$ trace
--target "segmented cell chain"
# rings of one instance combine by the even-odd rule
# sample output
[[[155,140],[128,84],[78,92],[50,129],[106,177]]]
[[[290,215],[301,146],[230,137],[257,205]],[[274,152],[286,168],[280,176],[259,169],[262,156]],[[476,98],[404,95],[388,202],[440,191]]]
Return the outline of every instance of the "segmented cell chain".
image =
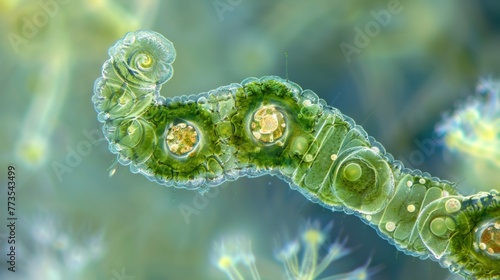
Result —
[[[175,50],[171,42],[158,33],[150,31],[131,32],[109,49],[110,59],[104,63],[101,77],[96,80],[92,99],[111,151],[122,165],[130,165],[131,172],[144,174],[150,180],[169,186],[202,190],[242,176],[254,177],[269,174],[278,176],[309,199],[335,211],[341,210],[361,217],[363,221],[375,228],[380,235],[406,254],[439,261],[442,266],[465,277],[483,279],[500,279],[500,194],[495,190],[464,196],[457,192],[453,183],[432,177],[428,174],[406,169],[350,118],[327,104],[310,90],[302,90],[297,84],[274,76],[251,78],[204,93],[167,99],[159,96],[161,85],[171,78],[173,71],[172,64],[175,58]]]

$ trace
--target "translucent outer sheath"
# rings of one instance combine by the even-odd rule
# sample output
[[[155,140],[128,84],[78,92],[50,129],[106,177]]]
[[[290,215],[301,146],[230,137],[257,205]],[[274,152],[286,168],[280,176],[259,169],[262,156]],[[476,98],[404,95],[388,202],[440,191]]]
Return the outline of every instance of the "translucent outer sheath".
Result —
[[[310,90],[302,90],[298,85],[278,77],[248,78],[240,84],[231,84],[202,94],[165,99],[159,95],[160,86],[172,76],[175,51],[172,43],[159,34],[151,31],[130,32],[109,50],[110,59],[103,66],[102,76],[96,80],[93,101],[111,152],[118,155],[120,164],[129,165],[132,172],[142,174],[151,180],[169,186],[202,190],[242,176],[254,177],[266,174],[277,175],[309,199],[335,211],[340,210],[357,215],[377,230],[380,235],[406,254],[439,261],[442,266],[466,277],[482,279],[500,279],[500,195],[495,191],[462,197],[454,188],[454,184],[431,177],[426,173],[406,169],[351,119],[328,105]]]

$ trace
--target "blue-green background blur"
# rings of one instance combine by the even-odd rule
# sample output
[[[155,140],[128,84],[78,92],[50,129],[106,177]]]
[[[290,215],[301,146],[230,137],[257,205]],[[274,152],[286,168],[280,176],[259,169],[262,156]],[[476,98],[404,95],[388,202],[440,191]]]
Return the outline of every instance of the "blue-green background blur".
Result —
[[[467,159],[453,156],[435,144],[433,132],[442,115],[474,93],[475,85],[480,77],[500,78],[500,1],[399,1],[401,11],[391,16],[358,52],[346,58],[340,47],[342,42],[355,46],[356,28],[363,30],[375,20],[374,13],[388,10],[389,0],[366,1],[296,0],[231,0],[155,1],[0,0],[0,71],[1,97],[0,105],[1,149],[0,233],[1,245],[0,279],[226,279],[212,263],[212,244],[227,235],[242,234],[250,237],[262,279],[282,279],[283,270],[272,254],[310,220],[318,220],[323,224],[334,221],[330,239],[349,237],[346,245],[354,251],[329,267],[324,276],[351,270],[362,265],[370,258],[372,266],[381,268],[374,279],[451,279],[448,271],[435,262],[409,257],[381,238],[376,231],[355,217],[331,211],[309,201],[275,177],[244,178],[223,184],[216,196],[200,202],[196,192],[157,185],[119,165],[112,177],[107,176],[115,158],[109,151],[105,141],[89,142],[85,132],[93,133],[100,128],[91,100],[94,80],[99,77],[102,65],[108,58],[107,49],[128,31],[151,29],[161,33],[175,44],[177,52],[174,77],[161,89],[165,97],[200,93],[253,76],[279,75],[313,91],[361,125],[393,155],[408,165],[444,179],[464,182],[464,192],[474,193],[474,183],[462,171]],[[16,168],[16,215],[17,273],[7,272],[6,241],[9,235],[6,217],[8,164]],[[80,268],[69,267],[64,259],[72,248],[80,248]],[[188,217],[180,212],[187,207],[197,211]],[[55,267],[51,277],[46,270],[51,264]],[[433,147],[424,146],[431,138]],[[57,236],[66,236],[61,240],[51,240]]]

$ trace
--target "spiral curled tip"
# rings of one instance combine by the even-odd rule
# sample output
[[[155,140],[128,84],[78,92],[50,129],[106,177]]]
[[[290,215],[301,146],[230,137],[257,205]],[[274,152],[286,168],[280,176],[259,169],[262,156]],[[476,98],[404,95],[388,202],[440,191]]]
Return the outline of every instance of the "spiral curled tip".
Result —
[[[149,87],[163,84],[170,79],[173,74],[173,69],[171,65],[175,59],[176,54],[175,49],[172,43],[162,35],[153,31],[141,30],[127,33],[125,37],[117,42],[113,47],[109,49],[109,55],[112,59],[112,66],[116,74],[126,83],[139,87]]]

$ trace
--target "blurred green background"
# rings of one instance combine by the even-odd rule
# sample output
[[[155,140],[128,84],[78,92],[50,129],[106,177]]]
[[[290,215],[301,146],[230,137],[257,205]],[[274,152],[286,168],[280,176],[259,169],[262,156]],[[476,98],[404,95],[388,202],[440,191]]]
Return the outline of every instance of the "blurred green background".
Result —
[[[262,279],[283,279],[283,269],[275,260],[276,240],[283,240],[286,232],[293,238],[308,220],[317,220],[324,224],[334,221],[331,239],[347,237],[352,253],[330,267],[324,275],[346,272],[362,265],[371,257],[372,266],[382,267],[373,279],[453,279],[451,275],[437,263],[405,256],[357,218],[328,210],[310,202],[276,177],[243,178],[223,184],[215,195],[203,201],[196,192],[159,186],[119,165],[112,177],[107,176],[115,158],[108,150],[106,142],[97,140],[102,136],[91,99],[94,80],[99,77],[102,65],[108,58],[107,49],[128,31],[151,29],[161,33],[175,44],[177,52],[174,77],[161,89],[164,97],[200,93],[253,76],[279,75],[313,91],[361,125],[393,155],[409,166],[452,181],[460,181],[464,193],[477,192],[477,175],[463,172],[468,160],[445,152],[434,140],[433,131],[442,114],[472,95],[479,77],[500,78],[500,1],[391,1],[207,0],[202,1],[112,0],[0,0],[0,48],[2,99],[0,104],[2,180],[1,203],[1,222],[6,224],[6,177],[8,164],[16,167],[17,273],[9,273],[5,262],[7,227],[0,228],[2,256],[0,279],[226,279],[211,262],[213,243],[228,235],[243,234],[250,237]],[[390,5],[396,5],[388,18],[380,18],[381,11],[390,11]],[[187,217],[181,209],[195,210]],[[362,41],[359,29],[367,36]]]

